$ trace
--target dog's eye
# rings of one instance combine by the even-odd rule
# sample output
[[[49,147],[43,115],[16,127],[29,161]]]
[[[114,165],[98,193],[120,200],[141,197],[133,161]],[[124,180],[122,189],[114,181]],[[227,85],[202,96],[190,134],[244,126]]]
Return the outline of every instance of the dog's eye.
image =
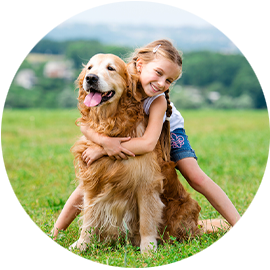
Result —
[[[91,66],[89,66],[88,69],[89,70],[93,67]]]
[[[107,69],[110,71],[115,71],[115,70],[112,66],[108,66]]]

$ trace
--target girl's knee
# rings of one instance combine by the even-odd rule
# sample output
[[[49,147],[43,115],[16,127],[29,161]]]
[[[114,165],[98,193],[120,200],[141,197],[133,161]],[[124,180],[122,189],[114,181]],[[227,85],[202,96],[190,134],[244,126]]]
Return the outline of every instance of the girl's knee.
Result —
[[[192,187],[196,190],[200,192],[203,188],[205,184],[208,179],[208,177],[203,173],[199,174],[192,174],[188,176],[187,177],[186,179],[190,185]]]
[[[192,188],[201,193],[202,193],[210,178],[202,171],[198,164],[196,159],[192,158],[184,158],[186,159],[179,160],[177,163],[177,167],[183,176],[185,178]]]

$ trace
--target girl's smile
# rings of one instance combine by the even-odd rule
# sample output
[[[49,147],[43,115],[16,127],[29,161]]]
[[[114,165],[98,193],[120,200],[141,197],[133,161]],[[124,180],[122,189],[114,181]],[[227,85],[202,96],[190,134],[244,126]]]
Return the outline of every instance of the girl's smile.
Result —
[[[160,90],[151,83],[150,84],[154,92],[158,93]]]

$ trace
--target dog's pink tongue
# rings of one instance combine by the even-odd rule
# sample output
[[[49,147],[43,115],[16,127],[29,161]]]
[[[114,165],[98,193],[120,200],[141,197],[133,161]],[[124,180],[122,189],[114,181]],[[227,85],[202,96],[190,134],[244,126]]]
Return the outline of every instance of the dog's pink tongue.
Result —
[[[102,97],[100,93],[95,92],[94,94],[93,92],[89,94],[85,97],[84,104],[88,107],[92,107],[98,105],[101,101]]]

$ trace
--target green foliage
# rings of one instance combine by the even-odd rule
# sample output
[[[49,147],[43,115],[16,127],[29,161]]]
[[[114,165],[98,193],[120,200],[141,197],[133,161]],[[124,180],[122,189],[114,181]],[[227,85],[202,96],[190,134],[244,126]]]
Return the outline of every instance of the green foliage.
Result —
[[[75,108],[77,104],[77,91],[75,91],[75,86],[73,78],[72,79],[66,78],[49,78],[44,76],[44,70],[45,64],[50,60],[44,60],[47,62],[30,62],[27,57],[23,62],[17,73],[17,74],[21,71],[26,69],[34,70],[36,79],[34,85],[29,89],[24,88],[16,83],[16,79],[14,79],[9,90],[5,103],[5,108],[62,108],[71,107]]]
[[[71,89],[66,88],[68,89],[64,89],[61,93],[60,91],[58,98],[58,103],[59,107],[64,108],[72,108],[76,107],[78,102],[77,101],[76,92],[71,90]]]
[[[175,87],[181,87],[184,91],[171,91],[171,99],[179,108],[183,109],[187,108],[191,109],[210,108],[238,109],[255,108],[257,109],[266,108],[266,104],[264,96],[256,75],[243,55],[239,54],[224,54],[207,51],[194,52],[184,53],[183,58],[183,74],[180,80],[178,80]],[[8,94],[5,106],[15,108],[33,108],[44,107],[52,108],[75,107],[75,102],[67,102],[68,99],[74,97],[73,93],[75,88],[74,82],[78,76],[84,64],[86,64],[92,56],[98,53],[113,53],[126,60],[132,51],[131,47],[104,44],[96,40],[83,40],[65,41],[59,42],[43,39],[33,48],[32,53],[42,53],[47,60],[40,62],[30,61],[27,57],[18,70],[31,69],[35,72],[36,80],[30,92],[26,92],[23,88],[19,95],[18,85],[13,81]],[[64,60],[70,60],[73,65],[71,72],[73,76],[68,76],[60,78],[44,77],[44,68],[47,62],[53,61],[46,53],[51,53],[55,54],[55,59],[61,55]],[[218,93],[220,97],[216,101],[209,98],[212,93]],[[196,89],[198,93],[195,96],[191,89]]]
[[[31,51],[32,52],[36,53],[49,54],[63,54],[65,53],[67,48],[71,42],[70,41],[60,42],[47,39],[42,39],[40,42],[35,45]]]
[[[90,58],[94,55],[100,53],[111,53],[121,57],[130,51],[127,47],[109,46],[104,45],[97,41],[75,41],[67,48],[66,53],[67,58],[73,59],[72,60],[75,66],[75,68],[79,69],[82,68],[82,64],[87,64]]]
[[[87,41],[75,41],[69,45],[66,51],[66,57],[72,59],[76,68],[82,68],[82,63],[87,64],[87,63],[92,56],[98,53],[104,53],[104,51],[103,47],[100,42],[96,41],[92,41],[91,43]]]
[[[252,101],[248,103],[250,108],[266,108],[266,102],[259,82],[253,70],[245,58],[245,57],[239,54],[227,55],[209,52],[192,52],[184,55],[183,62],[183,73],[182,77],[178,82],[179,85],[197,87],[203,95],[212,91],[215,91],[221,94],[221,96],[229,97],[234,101],[229,108],[239,108],[239,106],[233,104],[239,104],[239,101],[235,101],[232,99],[242,96],[249,96]],[[223,103],[230,98],[225,98],[219,102]],[[199,107],[203,107],[204,103],[201,103]],[[218,105],[212,107],[223,108]],[[207,101],[207,95],[203,98]],[[246,104],[242,108],[247,108]],[[180,95],[177,99],[181,99]]]
[[[43,39],[32,49],[31,53],[54,54],[61,54],[67,56],[65,57],[72,60],[76,69],[82,69],[82,64],[86,64],[92,56],[98,53],[110,53],[118,55],[120,57],[125,57],[131,50],[130,48],[122,46],[108,45],[103,44],[96,40],[85,40],[63,41],[59,41],[59,42],[46,39]]]
[[[74,122],[79,116],[77,109],[71,110],[9,110],[5,109],[3,113],[2,126],[2,150],[7,173],[15,194],[29,216],[40,227],[44,233],[49,234],[64,204],[76,186],[73,159],[69,149],[80,135],[80,131]],[[257,191],[263,176],[268,156],[269,142],[269,124],[267,110],[247,111],[224,111],[218,110],[186,111],[180,111],[185,119],[185,128],[189,136],[189,140],[198,157],[198,162],[203,171],[213,179],[227,194],[241,215],[243,215],[252,201]],[[214,234],[206,235],[180,243],[176,242],[169,244],[159,245],[156,253],[151,253],[147,256],[141,255],[138,248],[132,247],[126,239],[120,239],[115,244],[101,243],[94,239],[87,252],[72,251],[77,255],[102,264],[121,267],[151,267],[170,264],[191,256],[207,248],[224,235],[224,230]],[[220,216],[205,198],[190,187],[180,174],[180,180],[194,199],[198,201],[202,209],[200,219],[218,218]],[[57,239],[57,243],[66,248],[78,239],[79,235],[78,218],[65,231],[60,233]]]
[[[248,109],[253,108],[253,101],[249,95],[245,94],[244,94],[239,97],[235,98],[234,98],[230,96],[223,96],[218,100],[214,103],[213,107],[219,109]]]
[[[75,86],[71,83],[66,85],[67,88],[63,89],[61,82],[56,80],[52,83],[50,89],[50,82],[51,80],[41,80],[40,84],[29,90],[19,86],[15,86],[11,88],[7,96],[5,104],[5,108],[37,108],[35,107],[44,108],[67,108],[71,107],[75,108],[77,105],[77,91],[75,91]],[[45,83],[42,85],[42,81]]]
[[[232,89],[234,89],[235,93],[237,93],[233,96],[240,96],[244,93],[252,98],[253,102],[254,102],[255,108],[265,108],[266,106],[265,102],[265,98],[261,89],[260,85],[254,72],[251,67],[247,64],[241,68],[235,76],[235,77],[232,83]],[[232,91],[227,93],[233,95]]]
[[[10,90],[7,96],[5,104],[6,107],[17,108],[28,108],[35,107],[39,102],[41,98],[41,91],[31,91],[19,86],[15,85]]]
[[[236,73],[240,68],[246,61],[244,57],[240,54],[234,55],[225,55],[218,53],[214,53],[205,51],[203,52],[192,52],[184,55],[183,60],[183,72],[182,83],[186,85],[196,85],[202,87],[214,82],[219,82],[226,87],[230,86],[234,77]]]

